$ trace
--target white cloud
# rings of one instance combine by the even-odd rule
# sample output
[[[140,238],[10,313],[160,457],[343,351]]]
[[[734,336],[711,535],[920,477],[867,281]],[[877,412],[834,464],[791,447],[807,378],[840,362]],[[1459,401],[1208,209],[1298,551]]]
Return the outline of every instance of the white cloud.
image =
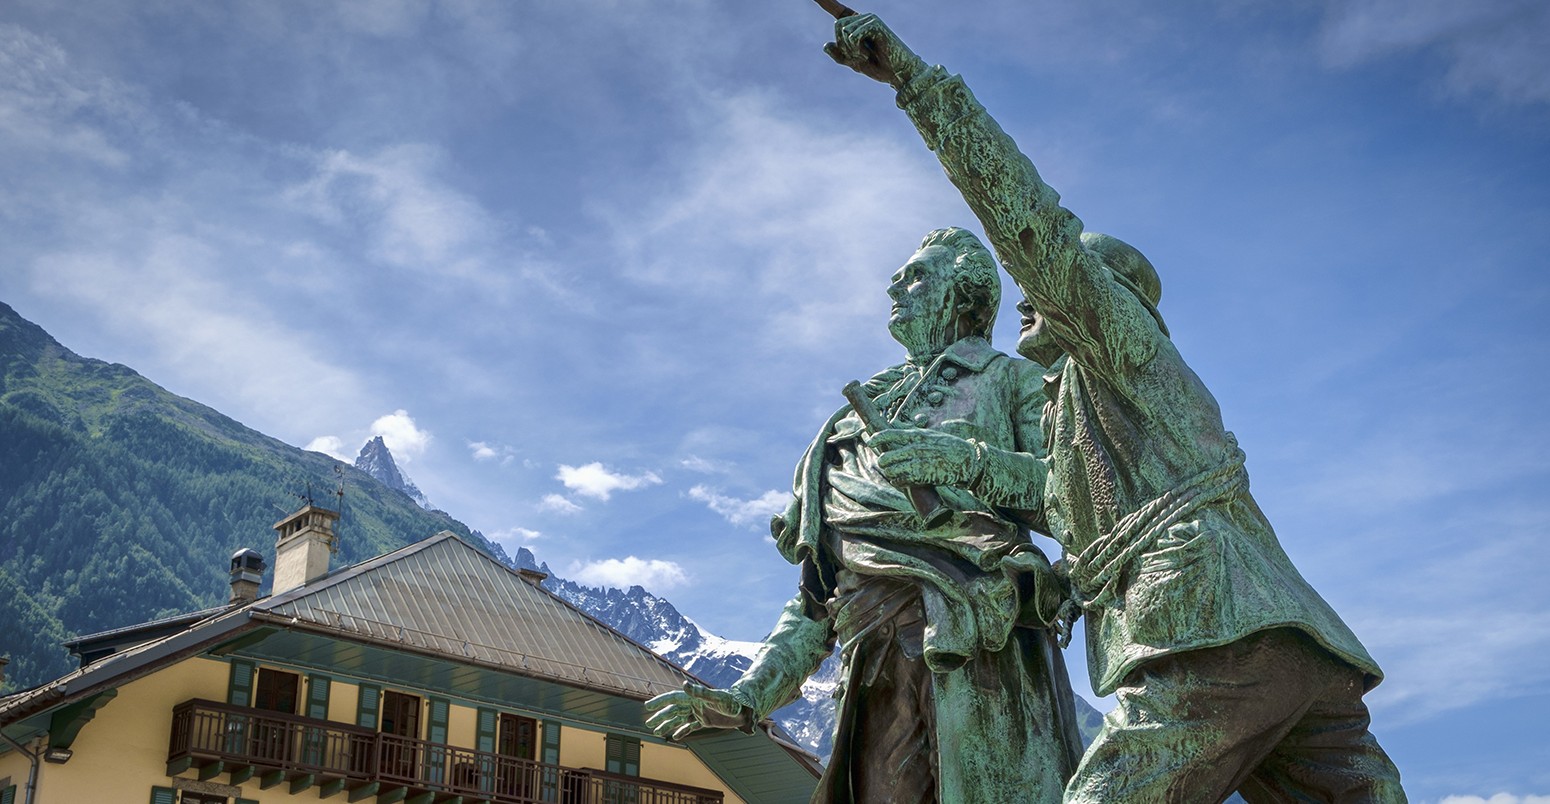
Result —
[[[370,428],[372,436],[381,436],[388,447],[397,459],[407,462],[424,453],[432,438],[430,433],[420,429],[406,410],[400,409],[375,419]]]
[[[931,162],[921,158],[919,143],[883,132],[847,130],[831,122],[819,124],[790,113],[779,97],[749,93],[706,98],[701,140],[689,146],[680,177],[648,202],[620,212],[614,217],[616,243],[634,276],[723,303],[735,297],[746,312],[739,326],[755,327],[774,351],[824,348],[857,334],[886,338],[887,280],[929,230],[967,216]],[[779,321],[779,326],[757,326],[748,321]]]
[[[573,563],[568,572],[569,576],[580,583],[595,586],[608,586],[624,588],[636,585],[661,593],[687,583],[688,576],[681,566],[673,562],[653,559],[642,559],[632,555],[622,559],[607,559],[583,564]]]
[[[627,475],[613,472],[597,461],[578,467],[560,464],[556,477],[566,487],[582,495],[607,501],[614,491],[629,491],[663,483],[661,478],[654,473],[648,471],[638,475]]]
[[[543,534],[539,531],[517,526],[489,533],[491,539],[503,545],[518,546],[543,538]]]
[[[774,490],[770,490],[755,498],[741,499],[721,494],[715,490],[703,485],[696,485],[687,492],[690,498],[704,503],[713,511],[721,515],[733,525],[754,527],[766,524],[771,516],[783,512],[791,500],[791,493]]]
[[[730,470],[731,464],[727,461],[709,459],[696,455],[691,455],[680,461],[680,465],[688,470],[704,474],[724,474]]]
[[[1502,0],[1466,3],[1449,0],[1360,0],[1330,3],[1319,42],[1327,60],[1337,66],[1349,66],[1385,56],[1417,51],[1436,51],[1448,61],[1447,86],[1454,91],[1484,90],[1510,102],[1535,103],[1550,102],[1550,38],[1550,6],[1537,0]]]
[[[481,441],[468,441],[467,445],[474,460],[482,462],[498,460],[502,466],[512,463],[517,453],[516,449],[508,446]]]
[[[1531,795],[1519,796],[1506,793],[1498,793],[1488,797],[1473,795],[1450,795],[1443,798],[1439,804],[1550,804],[1550,795]]]
[[[286,198],[324,222],[356,231],[366,237],[373,258],[400,268],[468,278],[489,278],[476,254],[488,243],[494,226],[480,205],[440,182],[437,176],[445,156],[433,147],[400,144],[363,157],[346,151],[333,151],[320,157],[315,176],[287,191]]]
[[[306,450],[320,452],[347,463],[352,461],[345,453],[343,440],[336,436],[326,435],[314,438],[303,448]]]
[[[568,515],[582,512],[584,508],[559,494],[552,493],[544,496],[538,505],[539,510]]]

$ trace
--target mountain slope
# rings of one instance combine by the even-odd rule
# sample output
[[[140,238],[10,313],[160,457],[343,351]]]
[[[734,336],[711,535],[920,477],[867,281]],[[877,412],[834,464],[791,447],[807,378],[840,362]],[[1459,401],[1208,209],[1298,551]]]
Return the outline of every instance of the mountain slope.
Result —
[[[468,536],[468,528],[442,513],[427,511],[357,469],[265,436],[207,407],[169,393],[125,366],[80,357],[0,302],[0,650],[13,657],[6,676],[9,688],[29,686],[66,672],[73,664],[58,643],[69,637],[202,608],[224,600],[228,594],[227,559],[237,548],[251,546],[273,559],[272,523],[298,506],[297,495],[310,492],[322,498],[344,481],[340,560],[353,563],[446,528]]]

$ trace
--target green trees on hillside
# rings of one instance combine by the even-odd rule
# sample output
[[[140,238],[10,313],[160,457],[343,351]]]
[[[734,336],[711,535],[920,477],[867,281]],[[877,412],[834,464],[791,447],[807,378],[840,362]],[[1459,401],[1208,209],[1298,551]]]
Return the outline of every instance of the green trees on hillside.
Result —
[[[297,495],[311,488],[320,504],[332,506],[337,477],[334,459],[288,446],[191,401],[174,396],[126,368],[74,356],[34,326],[0,304],[0,494],[0,654],[10,655],[7,688],[26,688],[71,670],[71,657],[57,643],[63,639],[217,605],[228,599],[228,558],[240,547],[253,547],[273,559],[273,523],[300,505]],[[336,566],[356,562],[448,529],[466,536],[469,529],[444,514],[426,511],[353,467],[343,467],[346,490]]]

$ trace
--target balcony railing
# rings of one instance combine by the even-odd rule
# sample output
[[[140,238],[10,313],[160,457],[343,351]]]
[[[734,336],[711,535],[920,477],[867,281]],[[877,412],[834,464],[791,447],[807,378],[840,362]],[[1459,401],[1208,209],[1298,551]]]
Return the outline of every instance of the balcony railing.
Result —
[[[344,724],[195,699],[174,708],[168,763],[169,775],[195,768],[204,780],[229,772],[234,785],[257,777],[262,788],[288,783],[293,794],[317,785],[324,796],[348,789],[351,802],[376,794],[393,798],[398,790],[477,802],[511,804],[720,804],[723,795],[718,791],[608,773],[593,769],[577,769],[386,734]]]

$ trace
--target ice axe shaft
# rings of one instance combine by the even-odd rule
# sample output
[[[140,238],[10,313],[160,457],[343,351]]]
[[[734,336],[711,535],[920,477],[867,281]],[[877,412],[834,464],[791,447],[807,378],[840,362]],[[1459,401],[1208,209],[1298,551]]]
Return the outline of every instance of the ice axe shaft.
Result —
[[[901,487],[927,528],[934,528],[944,523],[952,514],[952,509],[944,505],[935,487],[911,484]],[[868,433],[875,433],[893,427],[865,393],[859,381],[852,381],[842,388],[842,393],[850,403]]]
[[[814,0],[818,5],[836,19],[841,19],[857,15],[856,11],[841,3],[834,0]]]

